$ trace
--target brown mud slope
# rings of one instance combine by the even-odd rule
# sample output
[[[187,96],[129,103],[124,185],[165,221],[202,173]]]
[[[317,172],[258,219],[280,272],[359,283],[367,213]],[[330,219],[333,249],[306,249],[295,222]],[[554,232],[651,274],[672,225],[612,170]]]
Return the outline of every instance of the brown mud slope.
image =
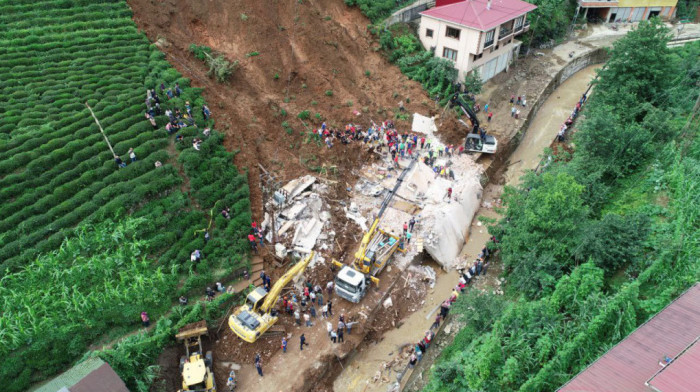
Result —
[[[329,150],[308,139],[302,132],[309,132],[297,117],[302,110],[309,110],[312,117],[307,122],[310,128],[321,124],[315,116],[318,112],[329,125],[342,126],[350,121],[367,126],[371,120],[378,122],[393,117],[400,101],[404,102],[409,113],[430,101],[418,83],[410,81],[380,55],[367,28],[369,21],[355,8],[349,8],[340,0],[270,1],[248,0],[128,0],[139,28],[166,53],[169,61],[197,87],[205,87],[204,96],[208,101],[219,130],[226,133],[225,145],[231,151],[240,150],[234,162],[242,168],[248,168],[254,216],[260,220],[261,206],[258,162],[284,180],[289,180],[324,165],[337,167],[339,179],[349,180],[350,169],[358,167],[369,156],[358,146],[335,146]],[[191,43],[208,46],[231,61],[239,61],[239,67],[227,85],[222,85],[207,77],[207,67],[188,52]],[[280,125],[286,120],[294,131],[290,136]],[[346,181],[340,181],[337,190],[343,192]],[[408,122],[397,122],[397,126],[409,126]],[[281,114],[282,108],[288,113],[285,118]]]

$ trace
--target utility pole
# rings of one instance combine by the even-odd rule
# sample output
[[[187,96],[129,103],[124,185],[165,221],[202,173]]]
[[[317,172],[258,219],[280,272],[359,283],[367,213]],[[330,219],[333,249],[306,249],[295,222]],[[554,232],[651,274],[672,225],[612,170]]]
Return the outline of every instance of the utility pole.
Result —
[[[112,146],[107,137],[102,127],[90,106],[89,106],[87,102],[85,104],[86,106],[89,110],[92,116],[99,128],[99,129],[103,136],[113,156],[117,156],[117,155],[114,151]]]
[[[273,174],[269,172],[260,164],[258,164],[262,172],[260,174],[260,180],[263,197],[263,215],[269,203],[271,209],[270,213],[272,236],[272,242],[273,244],[277,242],[277,230],[275,226],[275,219],[277,203],[275,199],[275,195],[281,187],[281,182],[277,180]]]

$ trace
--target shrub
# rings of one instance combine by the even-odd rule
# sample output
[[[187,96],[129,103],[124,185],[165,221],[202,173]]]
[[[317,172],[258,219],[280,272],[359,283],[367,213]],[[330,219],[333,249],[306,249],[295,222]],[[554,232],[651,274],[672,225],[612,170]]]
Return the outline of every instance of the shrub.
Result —
[[[310,112],[309,110],[305,110],[301,112],[300,112],[297,117],[302,120],[308,120],[310,117]]]

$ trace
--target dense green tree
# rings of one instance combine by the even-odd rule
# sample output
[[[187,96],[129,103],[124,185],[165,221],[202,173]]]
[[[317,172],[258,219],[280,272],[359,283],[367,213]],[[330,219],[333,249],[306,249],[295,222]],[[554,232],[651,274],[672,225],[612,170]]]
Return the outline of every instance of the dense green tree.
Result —
[[[576,6],[576,2],[571,0],[528,0],[528,2],[537,6],[539,8],[528,14],[527,18],[531,22],[530,31],[522,36],[523,41],[526,45],[531,43],[538,44],[553,39],[558,39],[564,37],[572,21]]]
[[[470,93],[477,94],[481,93],[483,85],[483,82],[480,74],[478,70],[474,70],[466,75],[464,81],[465,92],[466,91]]]
[[[590,259],[599,267],[603,269],[610,275],[620,268],[641,256],[643,244],[650,230],[650,220],[648,216],[637,213],[625,216],[610,213],[604,216],[601,220],[592,222],[586,229],[580,245],[576,247],[575,256],[577,260],[585,261]]]
[[[698,7],[700,7],[700,0],[679,0],[677,3],[677,9],[676,14],[677,18],[682,19],[693,21],[697,18]]]
[[[667,102],[667,90],[672,83],[677,69],[676,64],[667,45],[670,35],[669,29],[658,18],[654,18],[649,21],[641,21],[635,29],[630,32],[623,38],[615,42],[609,59],[604,66],[598,73],[598,78],[595,84],[597,90],[594,96],[595,100],[608,105],[617,110],[621,120],[629,124],[632,120],[641,121],[649,107],[639,107],[640,102],[658,106]]]
[[[416,0],[344,0],[345,4],[349,6],[358,6],[367,17],[374,23],[378,22],[389,15],[394,11],[405,5],[409,4]]]
[[[505,265],[517,279],[511,282],[512,287],[530,297],[536,297],[551,289],[556,281],[573,262],[569,252],[577,242],[576,235],[578,225],[586,221],[588,209],[583,203],[581,196],[583,189],[570,175],[563,173],[546,173],[540,177],[532,176],[531,181],[537,185],[528,191],[511,188],[506,188],[503,197],[504,204],[507,208],[505,217],[497,227],[492,230],[501,241],[501,257]]]
[[[666,46],[669,30],[657,19],[640,22],[638,27],[614,44],[609,60],[599,72],[594,92],[585,111],[586,119],[579,127],[581,131],[575,134],[574,141],[577,148],[573,160],[566,170],[585,188],[584,198],[594,212],[598,212],[608,196],[611,184],[618,178],[634,170],[665,142],[677,134],[679,125],[669,121],[671,114],[668,110],[674,99],[674,86],[682,85],[687,86],[694,66],[675,57]],[[682,64],[689,71],[685,74],[678,73]]]

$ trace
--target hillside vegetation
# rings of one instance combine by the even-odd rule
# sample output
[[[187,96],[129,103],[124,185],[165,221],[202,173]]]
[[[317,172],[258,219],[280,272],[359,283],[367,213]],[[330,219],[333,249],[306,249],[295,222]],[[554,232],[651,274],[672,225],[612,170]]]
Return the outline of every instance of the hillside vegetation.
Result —
[[[245,236],[251,218],[247,180],[232,164],[233,156],[222,147],[223,136],[213,130],[210,137],[203,136],[202,129],[214,123],[203,118],[201,93],[166,62],[163,55],[136,29],[125,1],[0,1],[0,145],[0,305],[0,381],[8,391],[24,391],[30,383],[51,376],[84,354],[89,345],[108,331],[126,331],[140,324],[139,313],[147,310],[153,318],[165,312],[179,295],[191,293],[245,265],[248,245]],[[144,118],[147,89],[155,88],[160,95],[162,110],[178,108],[184,112],[188,100],[199,128],[189,126],[178,132],[184,139],[179,143],[163,129],[169,118],[162,114],[156,117],[157,130]],[[127,150],[133,148],[138,160],[120,169],[84,103],[91,105],[116,153],[127,163]],[[172,89],[178,82],[183,91],[171,100],[159,89],[161,83]],[[200,248],[205,258],[196,268],[190,261],[190,251]],[[227,221],[217,211],[230,206],[232,219]],[[194,136],[203,139],[200,151],[191,148]],[[204,241],[204,230],[209,230],[211,241]]]
[[[427,391],[553,391],[670,302],[700,278],[700,218],[700,142],[697,138],[699,119],[689,120],[700,91],[700,44],[696,43],[672,50],[665,47],[670,33],[658,20],[643,23],[615,44],[609,61],[599,73],[594,92],[583,112],[585,117],[574,137],[574,156],[561,155],[541,173],[528,173],[519,187],[505,189],[503,218],[489,229],[500,241],[493,245],[505,266],[506,296],[472,291],[460,297],[453,310],[466,324],[432,370]]]

